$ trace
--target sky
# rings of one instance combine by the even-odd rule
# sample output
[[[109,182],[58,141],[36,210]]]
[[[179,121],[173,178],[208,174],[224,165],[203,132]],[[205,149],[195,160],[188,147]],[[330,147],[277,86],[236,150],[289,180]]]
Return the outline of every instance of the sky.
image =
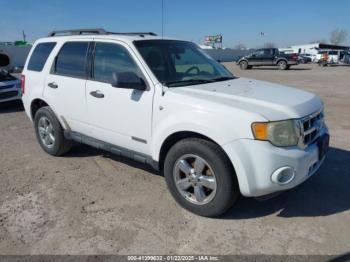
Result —
[[[287,1],[271,0],[264,1],[254,0],[164,0],[164,36],[188,40],[198,43],[202,42],[206,35],[222,34],[224,47],[233,47],[239,43],[252,48],[271,42],[280,47],[286,47],[293,44],[303,44],[318,40],[329,40],[330,31],[338,28],[346,30],[349,34],[344,44],[350,45],[350,0],[291,0]],[[162,0],[68,0],[11,0],[0,0],[0,41],[12,41],[22,39],[22,30],[24,30],[28,40],[33,41],[48,34],[51,30],[78,28],[103,28],[110,31],[122,32],[133,31],[151,31],[158,34],[162,34]],[[264,31],[264,37],[259,33]]]

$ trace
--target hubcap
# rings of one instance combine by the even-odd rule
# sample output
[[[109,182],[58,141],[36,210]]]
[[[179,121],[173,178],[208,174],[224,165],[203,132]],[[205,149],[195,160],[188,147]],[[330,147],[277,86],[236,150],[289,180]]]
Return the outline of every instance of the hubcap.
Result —
[[[202,205],[210,202],[214,197],[216,193],[217,188],[217,184],[215,175],[212,169],[206,161],[202,158],[195,155],[190,154],[180,157],[176,162],[174,168],[173,174],[176,186],[179,192],[186,200],[190,202],[198,205]]]
[[[54,129],[51,122],[50,121],[46,116],[44,116],[40,118],[38,124],[38,130],[40,138],[42,142],[47,148],[51,148],[54,146],[55,140],[55,134]]]

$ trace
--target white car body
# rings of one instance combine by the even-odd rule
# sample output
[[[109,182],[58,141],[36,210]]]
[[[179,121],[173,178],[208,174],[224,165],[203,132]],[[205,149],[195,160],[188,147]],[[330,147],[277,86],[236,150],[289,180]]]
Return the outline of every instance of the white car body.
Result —
[[[324,54],[326,53],[328,56],[327,62],[330,64],[338,64],[340,61],[340,53],[344,51],[338,50],[331,50],[329,51],[322,51],[318,52],[316,56],[314,61],[317,62],[318,62],[322,59]]]
[[[318,160],[318,148],[315,143],[306,147],[295,146],[286,148],[273,146],[270,142],[254,140],[251,127],[252,123],[290,119],[300,119],[323,110],[322,100],[314,94],[275,84],[242,78],[227,81],[183,87],[169,88],[159,82],[133,44],[133,40],[156,39],[163,39],[155,36],[100,35],[64,36],[44,38],[36,41],[27,60],[23,73],[26,83],[25,93],[22,98],[27,115],[32,120],[31,106],[34,100],[40,99],[52,108],[64,129],[72,132],[76,132],[137,153],[130,157],[139,160],[143,157],[147,157],[156,163],[160,161],[162,145],[171,136],[180,132],[192,132],[207,137],[222,147],[234,166],[238,180],[241,193],[245,196],[260,196],[295,187],[313,174],[319,167],[323,159]],[[146,80],[148,88],[143,92],[137,90],[110,88],[110,84],[50,74],[50,70],[56,56],[63,44],[67,41],[97,41],[117,43],[125,47],[136,62]],[[47,60],[42,72],[35,72],[27,70],[28,61],[36,45],[45,42],[53,42],[57,43]],[[274,182],[272,178],[274,172],[285,167],[291,167],[296,176],[289,183],[281,184]],[[94,90],[99,90],[105,94],[105,99],[99,100],[87,95]],[[56,82],[60,88],[54,89],[47,87],[50,82]],[[327,127],[323,125],[318,135],[328,132]]]

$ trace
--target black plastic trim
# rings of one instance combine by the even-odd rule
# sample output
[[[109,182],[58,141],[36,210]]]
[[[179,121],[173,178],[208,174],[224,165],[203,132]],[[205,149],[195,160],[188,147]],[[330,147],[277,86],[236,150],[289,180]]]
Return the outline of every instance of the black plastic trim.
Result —
[[[154,169],[159,170],[159,164],[157,161],[153,160],[151,156],[131,150],[118,146],[99,140],[74,131],[65,131],[64,134],[67,139],[73,140],[80,143],[86,144],[95,148],[104,150],[116,155],[126,157],[142,163],[147,164],[153,167]]]

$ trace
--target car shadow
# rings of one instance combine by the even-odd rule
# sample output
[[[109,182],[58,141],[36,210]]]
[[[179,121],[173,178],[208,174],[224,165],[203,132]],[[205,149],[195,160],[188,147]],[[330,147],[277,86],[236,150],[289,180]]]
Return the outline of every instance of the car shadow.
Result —
[[[313,217],[326,216],[346,211],[350,209],[350,170],[349,166],[350,160],[350,152],[345,150],[335,148],[331,148],[323,165],[317,173],[303,184],[291,190],[285,192],[274,198],[263,201],[258,201],[253,198],[245,198],[241,197],[231,210],[221,217],[223,219],[248,219],[266,216],[277,213],[277,216],[286,218],[291,217]]]
[[[337,256],[336,256],[331,259],[327,261],[329,262],[349,262],[350,260],[350,252]]]
[[[80,157],[99,156],[110,159],[114,161],[120,162],[131,167],[140,169],[154,175],[161,175],[159,171],[156,170],[149,165],[142,163],[126,157],[115,155],[106,151],[98,149],[95,148],[87,145],[77,143],[72,149],[70,152],[65,155],[65,157],[75,157],[79,158]]]
[[[11,113],[24,111],[24,109],[23,104],[21,100],[18,100],[14,101],[4,102],[0,103],[0,114],[3,113]]]

